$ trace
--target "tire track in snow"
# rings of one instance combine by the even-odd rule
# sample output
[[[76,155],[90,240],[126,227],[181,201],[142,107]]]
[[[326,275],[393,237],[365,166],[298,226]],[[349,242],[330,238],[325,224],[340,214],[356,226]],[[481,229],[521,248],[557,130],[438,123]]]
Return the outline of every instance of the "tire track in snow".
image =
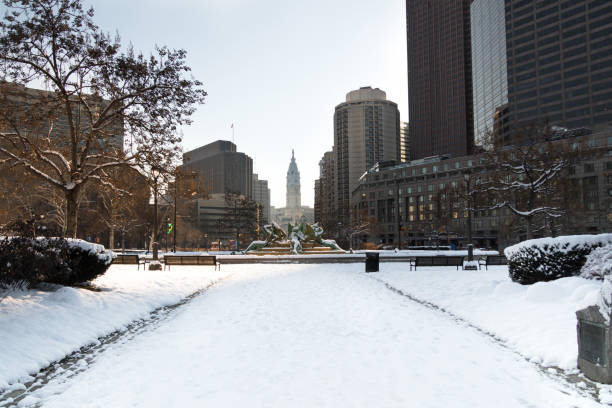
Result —
[[[459,316],[443,307],[429,301],[422,299],[393,286],[387,282],[379,278],[369,275],[370,278],[382,284],[389,290],[401,296],[432,310],[442,313],[461,325],[476,331],[492,340],[496,344],[514,353],[522,358],[526,361],[536,366],[540,372],[558,382],[564,386],[571,388],[580,394],[602,403],[599,397],[601,385],[590,380],[580,373],[567,372],[557,367],[545,366],[526,358],[516,350],[510,347],[503,339]],[[585,384],[581,388],[580,384]]]
[[[172,317],[180,308],[208,291],[209,289],[232,276],[232,274],[211,282],[205,287],[195,292],[173,305],[159,307],[151,312],[148,317],[134,321],[125,328],[118,330],[100,338],[94,343],[84,346],[58,361],[53,362],[34,375],[26,378],[26,383],[12,383],[7,390],[0,390],[0,408],[17,407],[21,401],[27,406],[37,407],[41,406],[34,401],[29,405],[27,399],[31,394],[47,385],[50,381],[55,380],[63,383],[83,372],[94,362],[98,355],[104,352],[110,345],[126,343],[142,333],[158,326]]]

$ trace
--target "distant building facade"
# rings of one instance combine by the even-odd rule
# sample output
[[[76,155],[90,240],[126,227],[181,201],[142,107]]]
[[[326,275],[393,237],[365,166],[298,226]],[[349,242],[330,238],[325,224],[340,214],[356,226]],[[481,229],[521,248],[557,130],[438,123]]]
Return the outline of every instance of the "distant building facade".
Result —
[[[537,123],[546,123],[570,129],[584,127],[593,129],[608,126],[612,121],[612,3],[604,0],[546,1],[531,1],[505,0],[506,41],[508,65],[508,125],[505,129],[505,137],[511,140],[513,131]]]
[[[315,182],[315,210],[314,219],[325,231],[333,233],[336,229],[338,220],[336,208],[337,204],[336,199],[336,179],[335,175],[336,169],[334,151],[327,151],[323,156],[319,163],[319,177]]]
[[[235,144],[228,141],[219,140],[183,154],[183,163],[181,167],[187,172],[197,172],[203,179],[208,193],[213,194],[223,194],[230,193],[244,196],[249,199],[253,199],[253,159],[244,153],[238,152]]]
[[[508,72],[506,50],[505,0],[474,0],[470,6],[471,32],[472,70],[474,126],[475,143],[480,145],[487,132],[494,132],[495,109],[508,103]]]
[[[351,192],[356,188],[363,173],[380,161],[400,160],[400,114],[396,103],[387,100],[385,92],[377,88],[365,87],[347,93],[346,101],[336,106],[334,116],[334,147],[336,171],[335,194],[337,214],[337,222],[347,226],[350,221],[349,217]]]
[[[232,218],[234,209],[228,202],[228,197],[236,197],[237,199],[254,200],[261,204],[264,215],[269,205],[269,189],[267,189],[267,181],[258,179],[257,175],[253,173],[253,159],[244,153],[238,152],[235,144],[229,141],[219,140],[183,154],[183,163],[181,167],[185,173],[196,173],[203,181],[207,196],[201,199],[195,200],[193,207],[195,224],[202,234],[206,246],[213,244],[227,249],[230,245],[234,248],[236,238],[236,226]]]
[[[353,212],[370,222],[367,234],[360,236],[361,241],[399,247],[449,245],[464,247],[467,243],[467,223],[469,219],[465,203],[456,198],[453,202],[444,202],[445,193],[449,199],[449,190],[465,188],[464,179],[467,174],[476,178],[487,175],[487,170],[478,154],[460,157],[437,156],[396,165],[378,166],[367,173],[353,193]],[[601,131],[574,136],[570,130],[567,143],[583,142],[599,150],[599,155],[586,155],[568,170],[571,180],[575,181],[578,188],[576,199],[580,208],[560,219],[558,227],[561,234],[591,234],[609,232],[612,228],[612,127]],[[525,229],[519,217],[514,216],[507,208],[488,209],[484,208],[472,213],[473,242],[479,248],[503,248],[525,239]],[[548,236],[551,232],[544,229],[536,232],[535,237]]]
[[[472,153],[474,139],[473,134],[472,62],[470,24],[470,0],[406,0],[407,22],[407,35],[409,114],[409,132],[411,139],[410,156],[413,160],[441,154],[449,154],[453,156],[464,156]]]
[[[268,187],[268,180],[261,180],[258,178],[258,174],[253,174],[253,200],[260,204],[261,208],[260,219],[258,220],[260,226],[267,225],[270,221],[271,208],[270,197],[270,190]]]
[[[405,162],[410,160],[410,143],[409,126],[409,122],[402,122],[400,130],[400,161]]]

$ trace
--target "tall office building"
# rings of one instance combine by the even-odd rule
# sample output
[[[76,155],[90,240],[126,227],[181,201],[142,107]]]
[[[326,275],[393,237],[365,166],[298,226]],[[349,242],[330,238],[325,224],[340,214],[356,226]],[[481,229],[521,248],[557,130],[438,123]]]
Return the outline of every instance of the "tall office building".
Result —
[[[253,174],[253,183],[252,181],[253,189],[253,200],[261,205],[261,212],[259,215],[259,222],[260,226],[270,223],[270,212],[271,208],[270,195],[270,191],[267,180],[261,180],[258,178],[258,174]]]
[[[479,144],[485,134],[494,131],[494,122],[496,109],[508,103],[506,43],[505,18],[505,7],[504,0],[474,0],[471,5],[470,13],[471,21],[472,76],[473,92],[474,128],[475,143]]]
[[[534,123],[556,125],[568,128],[588,127],[593,128],[609,125],[612,121],[612,3],[608,0],[581,0],[563,1],[559,0],[531,1],[505,0],[505,10],[508,68],[508,106],[509,132],[506,136],[511,138],[512,129],[527,127]]]
[[[224,194],[229,193],[241,195],[251,200],[253,191],[253,165],[252,158],[245,154],[236,151],[236,145],[228,141],[219,140],[183,154],[183,163],[182,167],[189,171],[197,172],[204,180],[205,185],[209,194]]]
[[[335,231],[337,223],[336,205],[337,205],[335,198],[336,192],[336,185],[335,170],[336,172],[335,160],[333,151],[327,151],[323,156],[319,163],[320,174],[318,179],[315,182],[315,220],[326,232]]]
[[[409,122],[402,122],[400,130],[400,161],[403,162],[410,161],[410,145],[409,126]]]
[[[457,157],[471,153],[473,146],[473,115],[470,20],[470,0],[407,0],[408,89],[409,93],[409,132],[411,139],[410,154],[412,160],[447,153]]]
[[[364,87],[347,94],[345,102],[336,106],[334,117],[334,146],[336,170],[336,193],[338,216],[338,221],[344,225],[348,225],[351,192],[357,187],[360,178],[365,171],[381,161],[400,160],[400,116],[397,104],[386,99],[386,93],[378,88]]]

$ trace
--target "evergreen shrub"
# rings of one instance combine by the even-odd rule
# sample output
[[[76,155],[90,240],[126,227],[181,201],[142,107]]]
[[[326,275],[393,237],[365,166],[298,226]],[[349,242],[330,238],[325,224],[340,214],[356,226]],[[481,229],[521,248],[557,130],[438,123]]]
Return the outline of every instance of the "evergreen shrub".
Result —
[[[103,246],[88,243],[82,240],[54,238],[4,237],[0,241],[0,284],[6,286],[14,283],[25,282],[31,286],[43,282],[64,285],[74,285],[92,280],[105,273],[112,261],[114,255],[109,251],[105,251]]]
[[[560,278],[580,275],[581,270],[585,263],[588,255],[596,248],[612,243],[612,234],[602,234],[598,235],[586,235],[566,236],[554,238],[544,238],[525,241],[513,246],[506,248],[504,252],[508,260],[510,278],[515,282],[523,284],[532,284],[538,282],[555,280]]]
[[[594,249],[587,257],[584,266],[582,267],[580,276],[587,279],[599,280],[603,280],[606,275],[612,275],[612,245],[607,245]]]

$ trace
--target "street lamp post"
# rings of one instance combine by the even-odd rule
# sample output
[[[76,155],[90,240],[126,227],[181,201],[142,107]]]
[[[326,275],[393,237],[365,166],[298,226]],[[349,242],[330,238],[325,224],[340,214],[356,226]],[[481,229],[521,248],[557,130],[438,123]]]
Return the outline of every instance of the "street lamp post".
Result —
[[[398,249],[402,250],[401,224],[400,201],[400,187],[399,189],[400,178],[394,174],[394,176],[396,187],[396,229],[398,240]]]
[[[468,237],[467,235],[468,243],[468,261],[473,261],[473,254],[472,231],[472,211],[471,186],[471,173],[464,173],[464,179],[466,186],[466,199],[468,208],[467,209],[468,214],[467,219],[467,231]]]
[[[154,168],[152,169],[153,179],[154,208],[153,236],[153,241],[152,245],[153,253],[153,260],[158,260],[158,232],[159,228],[158,223],[158,183],[159,173],[158,169]]]
[[[178,182],[177,177],[175,177],[174,184],[175,188],[174,201],[174,211],[173,232],[173,252],[176,253],[176,249],[177,231],[176,233],[177,225],[177,204],[178,186]]]

